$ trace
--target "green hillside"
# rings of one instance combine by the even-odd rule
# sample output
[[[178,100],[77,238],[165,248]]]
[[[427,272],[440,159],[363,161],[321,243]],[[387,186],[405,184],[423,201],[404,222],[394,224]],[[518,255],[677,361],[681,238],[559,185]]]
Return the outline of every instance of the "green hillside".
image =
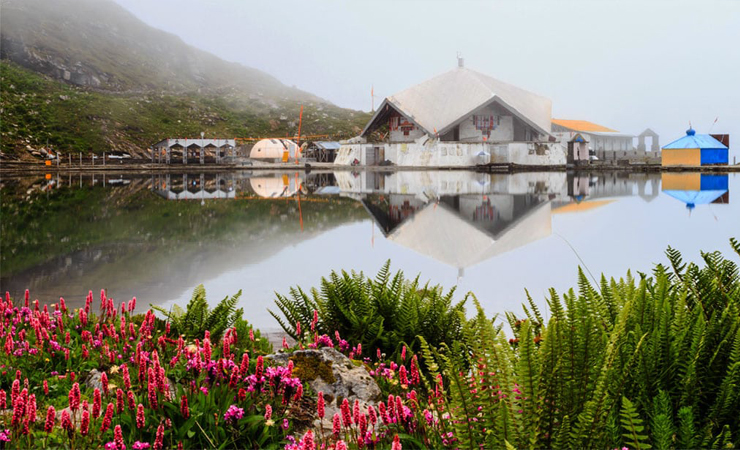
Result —
[[[36,148],[47,145],[61,152],[99,152],[117,150],[138,153],[152,143],[164,137],[197,136],[203,130],[207,136],[232,137],[282,136],[296,133],[299,107],[304,104],[303,133],[354,135],[366,123],[369,114],[340,108],[311,94],[284,85],[269,74],[220,59],[186,44],[177,37],[147,25],[111,0],[1,0],[0,4],[1,72],[2,152],[6,155],[24,154],[26,146]]]
[[[48,146],[61,152],[83,152],[126,151],[135,154],[163,137],[197,136],[204,130],[207,136],[233,137],[282,136],[295,133],[299,106],[288,100],[279,101],[278,107],[269,112],[259,112],[217,95],[160,93],[126,94],[105,93],[67,84],[41,75],[7,61],[0,61],[0,111],[3,117],[0,123],[1,151],[8,155],[18,154],[28,145],[35,148]],[[366,114],[342,109],[331,105],[307,104],[304,109],[302,134],[356,134],[368,119]]]

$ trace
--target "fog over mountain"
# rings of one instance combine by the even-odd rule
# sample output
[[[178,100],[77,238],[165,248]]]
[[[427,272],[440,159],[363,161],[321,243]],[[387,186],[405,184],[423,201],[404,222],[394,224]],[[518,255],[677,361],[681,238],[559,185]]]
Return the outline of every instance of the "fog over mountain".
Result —
[[[202,130],[209,137],[248,137],[293,135],[297,130],[299,108],[305,106],[302,131],[307,134],[325,134],[350,137],[367,121],[367,114],[338,107],[315,95],[284,84],[272,75],[244,64],[226,61],[204,50],[191,46],[175,35],[146,24],[133,14],[111,0],[1,0],[0,6],[2,90],[0,109],[3,113],[2,134],[2,154],[26,156],[25,149],[49,146],[60,152],[119,151],[140,154],[151,144],[165,137],[198,136]]]
[[[707,132],[716,117],[720,118],[712,131],[730,133],[740,142],[740,50],[740,1],[669,1],[385,1],[290,0],[275,2],[247,2],[240,0],[116,0],[143,20],[221,57],[262,69],[289,85],[294,85],[344,106],[369,111],[371,85],[380,99],[454,67],[456,51],[462,53],[469,67],[552,98],[554,117],[590,120],[627,133],[638,133],[648,126],[660,133],[663,145],[683,134],[690,121],[701,132]],[[736,156],[740,146],[733,145]]]

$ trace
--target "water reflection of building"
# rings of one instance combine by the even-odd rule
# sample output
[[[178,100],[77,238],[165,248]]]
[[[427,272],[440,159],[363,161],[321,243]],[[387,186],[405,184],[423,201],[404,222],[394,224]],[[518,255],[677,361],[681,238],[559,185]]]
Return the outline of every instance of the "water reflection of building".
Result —
[[[303,179],[296,174],[295,176],[290,176],[286,174],[281,174],[283,175],[270,177],[268,176],[255,177],[248,179],[253,192],[257,195],[264,198],[270,198],[289,197],[293,196],[297,193],[302,191],[303,185]]]
[[[680,173],[662,173],[662,189],[664,193],[686,204],[686,207],[690,210],[694,208],[698,205],[711,204],[729,204],[729,180],[727,174]]]
[[[457,196],[443,196],[437,200],[425,202],[414,196],[402,194],[371,194],[365,196],[361,201],[387,239],[461,270],[479,263],[496,255],[537,240],[550,234],[551,230],[549,201],[545,196],[524,194],[514,195],[499,195],[469,194]]]
[[[250,172],[230,172],[232,173],[162,174],[152,177],[151,183],[152,189],[158,196],[171,200],[197,200],[230,199],[255,197],[270,198],[284,198],[294,196],[298,193],[306,194],[311,190],[325,186],[334,182],[333,174],[312,174],[308,183],[306,173],[296,172],[291,174],[262,172],[256,176]]]
[[[500,254],[550,235],[551,231],[551,199],[564,195],[566,174],[540,173],[527,173],[501,176],[467,172],[420,172],[366,173],[336,172],[335,177],[343,195],[352,197],[361,202],[386,238],[398,244],[458,269],[461,275],[464,269]]]
[[[461,270],[503,253],[531,243],[551,234],[551,218],[554,213],[583,211],[608,205],[621,197],[638,196],[647,202],[659,196],[659,174],[598,173],[581,175],[549,172],[541,173],[522,173],[502,175],[467,172],[401,172],[388,173],[372,172],[335,172],[340,192],[361,202],[386,238],[396,243]]]
[[[236,198],[236,193],[234,183],[233,174],[216,174],[207,176],[203,173],[194,175],[192,174],[181,174],[177,175],[167,174],[160,174],[152,178],[152,187],[154,192],[158,195],[169,200],[198,200],[217,199]]]
[[[561,197],[554,200],[553,213],[581,212],[607,205],[622,197],[637,196],[649,203],[659,195],[659,189],[660,179],[658,174],[617,172],[608,173],[600,172],[596,174],[589,174],[585,173],[569,174],[567,178],[567,196]]]

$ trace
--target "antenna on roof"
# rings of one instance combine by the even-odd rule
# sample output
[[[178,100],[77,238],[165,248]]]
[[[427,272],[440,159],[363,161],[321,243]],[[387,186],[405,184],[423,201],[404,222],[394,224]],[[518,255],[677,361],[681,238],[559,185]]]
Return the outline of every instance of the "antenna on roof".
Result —
[[[709,132],[707,134],[711,133],[712,130],[714,126],[717,122],[718,121],[718,117],[716,117],[714,121],[710,127]]]
[[[462,56],[461,52],[457,52],[457,58],[458,68],[463,68],[464,66],[464,59]]]

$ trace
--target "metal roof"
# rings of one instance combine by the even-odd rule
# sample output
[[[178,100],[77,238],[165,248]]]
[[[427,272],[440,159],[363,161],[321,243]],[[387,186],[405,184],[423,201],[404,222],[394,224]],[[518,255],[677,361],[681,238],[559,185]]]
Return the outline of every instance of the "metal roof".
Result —
[[[333,141],[318,141],[313,143],[316,145],[316,146],[326,150],[336,150],[340,149],[341,145],[339,142]]]
[[[384,104],[388,103],[412,120],[430,135],[437,133],[442,134],[475,110],[496,100],[525,122],[545,134],[549,134],[551,129],[551,100],[466,68],[457,68],[395,94],[385,99],[363,133],[383,111]]]
[[[616,133],[619,131],[612,129],[594,123],[589,121],[581,120],[552,119],[552,123],[575,131],[588,132],[597,132]]]
[[[663,149],[728,149],[728,147],[723,144],[712,136],[704,134],[695,134],[694,129],[689,129],[684,137],[678,139],[664,146]]]

